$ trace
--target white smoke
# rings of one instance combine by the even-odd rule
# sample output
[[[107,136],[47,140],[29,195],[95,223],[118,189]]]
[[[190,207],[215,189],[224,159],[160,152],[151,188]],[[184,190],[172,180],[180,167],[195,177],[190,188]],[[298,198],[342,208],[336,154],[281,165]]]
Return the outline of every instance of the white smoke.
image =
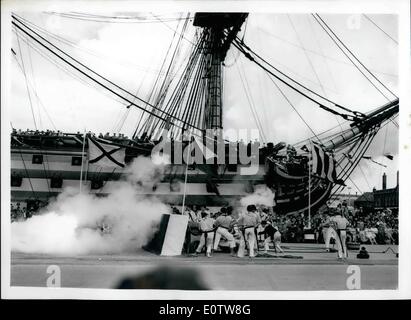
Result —
[[[244,197],[240,200],[241,206],[245,207],[251,204],[258,205],[263,205],[269,207],[274,206],[275,204],[274,198],[275,196],[271,189],[264,185],[260,185],[262,186],[257,186],[253,194]]]
[[[154,165],[149,158],[138,157],[127,169],[130,173],[125,181],[121,181],[115,189],[106,197],[98,197],[92,194],[83,193],[79,194],[77,189],[67,188],[40,214],[21,222],[12,223],[12,240],[11,245],[12,251],[32,253],[59,254],[80,254],[125,252],[134,251],[146,243],[153,234],[162,214],[170,213],[170,208],[154,197],[148,197],[136,194],[137,188],[144,188],[159,180],[159,176],[163,171],[163,167]],[[109,227],[109,231],[102,233],[100,227],[104,225]]]

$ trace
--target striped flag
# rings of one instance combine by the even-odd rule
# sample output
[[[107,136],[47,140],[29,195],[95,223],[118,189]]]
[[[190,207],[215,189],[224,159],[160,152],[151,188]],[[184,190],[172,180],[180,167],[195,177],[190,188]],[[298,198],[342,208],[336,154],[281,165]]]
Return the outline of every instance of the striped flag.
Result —
[[[336,162],[333,156],[325,151],[321,146],[314,142],[311,142],[311,154],[312,156],[310,162],[310,166],[313,174],[319,177],[327,180],[333,183],[340,184],[344,185],[344,183],[341,179],[337,179],[336,168]]]

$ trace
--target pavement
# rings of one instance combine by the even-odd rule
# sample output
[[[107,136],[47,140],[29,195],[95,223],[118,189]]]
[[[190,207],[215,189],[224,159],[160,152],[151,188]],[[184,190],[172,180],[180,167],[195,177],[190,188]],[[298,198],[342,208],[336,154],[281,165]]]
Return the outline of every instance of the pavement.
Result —
[[[189,256],[167,257],[155,255],[142,250],[126,254],[67,256],[54,256],[42,254],[30,254],[13,252],[11,256],[11,286],[46,287],[50,274],[46,271],[51,264],[59,267],[61,276],[61,286],[73,288],[116,288],[124,278],[140,276],[163,266],[177,270],[193,270],[206,288],[214,290],[347,290],[347,281],[351,274],[349,267],[353,265],[358,266],[361,289],[398,289],[398,259],[396,255],[399,246],[391,245],[365,245],[370,255],[370,259],[356,259],[357,251],[349,251],[348,260],[337,260],[337,252],[326,252],[322,244],[292,244],[282,243],[285,254],[277,254],[270,252],[270,256],[262,256],[251,259],[247,257],[242,258],[232,257],[226,253],[216,253],[210,258],[200,255],[196,257]]]

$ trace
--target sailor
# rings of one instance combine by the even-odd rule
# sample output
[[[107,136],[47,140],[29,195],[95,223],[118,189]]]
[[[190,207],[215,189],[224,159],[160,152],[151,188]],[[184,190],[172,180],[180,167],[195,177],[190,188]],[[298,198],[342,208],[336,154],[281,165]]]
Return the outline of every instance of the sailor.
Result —
[[[362,248],[361,246],[360,252],[357,254],[357,258],[360,259],[369,259],[369,254],[364,246]]]
[[[202,219],[201,215],[201,211],[198,209],[196,205],[193,205],[192,210],[192,211],[194,214],[195,220],[199,222],[200,222],[201,218]]]
[[[343,217],[347,218],[349,216],[350,212],[347,205],[347,201],[345,199],[342,203],[341,212]]]
[[[234,250],[235,246],[235,242],[234,237],[230,232],[233,226],[234,222],[232,216],[227,214],[227,208],[224,207],[220,209],[221,215],[219,215],[215,221],[214,225],[216,229],[215,239],[214,244],[214,250],[218,250],[217,249],[222,235],[229,242],[230,252],[232,256],[235,256]]]
[[[346,235],[346,230],[349,223],[347,219],[341,215],[341,211],[337,210],[336,214],[330,218],[330,222],[335,226],[333,229],[335,228],[336,235],[336,239],[338,252],[338,257],[339,259],[343,259],[347,258]]]
[[[254,248],[258,251],[258,245],[259,241],[258,234],[258,230],[261,224],[262,220],[262,212],[263,212],[261,207],[260,206],[258,211],[256,208],[256,211],[254,213],[257,220],[257,223],[254,229],[255,239],[256,239]],[[267,217],[268,219],[268,216]]]
[[[187,215],[191,221],[197,222],[201,222],[200,221],[202,218],[197,215],[197,212],[192,209],[188,206],[186,206],[184,211],[183,215]]]
[[[324,217],[321,224],[323,237],[326,251],[329,252],[330,250],[330,245],[331,237],[332,239],[334,234],[333,231],[334,229],[331,227],[330,222],[330,218],[329,213],[324,213]]]
[[[274,243],[274,248],[276,253],[278,253],[278,250],[280,253],[284,253],[284,251],[281,247],[281,234],[277,225],[273,225],[274,229],[275,229],[273,241]]]
[[[264,244],[265,253],[267,254],[269,249],[269,246],[270,242],[273,242],[275,252],[277,253],[278,251],[282,253],[284,252],[280,245],[281,241],[281,234],[276,227],[272,225],[270,221],[262,221],[261,224],[264,229],[258,234],[264,234],[265,237]]]
[[[211,258],[211,253],[213,242],[215,228],[213,227],[215,220],[211,218],[209,214],[205,211],[201,212],[202,218],[200,222],[200,229],[202,232],[199,244],[196,250],[195,255],[200,254],[204,246],[205,244],[206,246],[206,253],[207,257]]]
[[[261,219],[261,224],[257,226],[257,241],[261,241],[265,239],[266,236],[264,232],[264,225],[262,224],[263,222],[267,222],[269,219],[268,209],[266,208],[260,207],[259,210],[259,215]],[[261,235],[265,237],[262,239]]]
[[[297,157],[297,152],[295,148],[291,145],[287,145],[286,153],[287,155],[287,162],[292,162],[294,159],[296,155]]]
[[[238,251],[238,255],[239,257],[243,256],[245,241],[248,245],[250,259],[251,258],[255,257],[254,249],[255,249],[256,240],[255,233],[255,229],[258,225],[260,223],[260,219],[255,205],[247,205],[247,212],[240,217],[237,222],[241,229],[243,234],[243,240]]]
[[[11,204],[11,222],[13,222],[17,220],[17,213],[15,208],[12,202]]]
[[[234,238],[235,244],[236,248],[238,244],[239,247],[240,245],[242,240],[242,236],[241,231],[236,223],[233,225],[233,229],[232,233]]]

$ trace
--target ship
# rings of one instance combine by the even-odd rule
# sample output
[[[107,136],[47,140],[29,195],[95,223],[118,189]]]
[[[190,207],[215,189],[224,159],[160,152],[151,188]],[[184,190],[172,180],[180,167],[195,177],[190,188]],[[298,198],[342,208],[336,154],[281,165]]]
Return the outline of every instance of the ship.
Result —
[[[249,17],[248,13],[219,13],[197,12],[193,18],[184,20],[185,29],[190,21],[196,30],[189,58],[182,62],[181,71],[178,77],[163,76],[156,86],[155,95],[146,100],[125,89],[70,55],[57,45],[43,29],[15,13],[12,14],[12,24],[16,34],[45,52],[74,72],[92,82],[98,87],[126,103],[126,109],[138,108],[143,114],[131,138],[124,135],[96,135],[89,132],[67,132],[34,130],[24,131],[13,129],[11,136],[11,202],[24,203],[35,211],[46,204],[68,187],[79,188],[83,191],[100,196],[106,196],[116,186],[127,173],[128,164],[138,157],[150,157],[154,149],[166,139],[172,142],[181,141],[184,147],[193,141],[208,144],[206,132],[219,132],[224,128],[223,123],[223,71],[229,50],[235,50],[253,64],[264,71],[275,85],[281,84],[308,101],[314,106],[341,119],[342,125],[311,136],[300,142],[290,145],[285,142],[233,141],[223,140],[223,150],[233,147],[237,156],[240,150],[245,150],[250,157],[250,149],[257,150],[256,170],[251,174],[241,174],[250,164],[243,164],[236,159],[230,163],[226,152],[225,161],[220,162],[216,158],[208,159],[203,163],[176,161],[174,151],[169,153],[169,162],[165,167],[160,180],[139,192],[149,196],[154,196],[174,206],[197,206],[218,207],[237,204],[240,199],[255,192],[259,188],[269,188],[275,196],[275,212],[279,214],[296,214],[314,212],[327,203],[331,196],[341,190],[367,151],[371,143],[381,128],[392,122],[399,112],[399,99],[381,82],[381,88],[387,92],[388,100],[386,104],[371,108],[369,112],[360,112],[331,100],[297,81],[251,48],[239,35]],[[113,167],[103,167],[90,159],[90,148],[100,147],[102,157],[114,159],[107,150],[124,150],[123,158]],[[162,70],[166,75],[173,72],[180,43],[185,38],[182,33],[176,36],[175,44],[168,54],[170,58]],[[313,13],[314,18],[329,36],[342,47],[346,46],[319,15]],[[369,77],[374,76],[355,56],[345,50],[352,60],[357,60]]]

